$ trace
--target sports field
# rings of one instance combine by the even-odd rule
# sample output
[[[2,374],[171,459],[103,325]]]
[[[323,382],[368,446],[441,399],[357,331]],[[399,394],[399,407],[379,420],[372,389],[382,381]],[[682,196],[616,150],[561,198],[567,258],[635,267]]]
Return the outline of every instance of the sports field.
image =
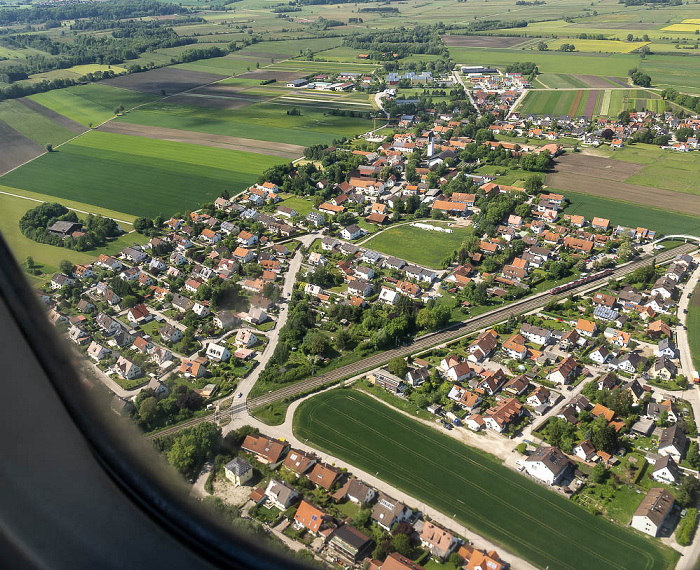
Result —
[[[31,99],[85,126],[96,125],[114,116],[114,109],[121,105],[128,109],[140,104],[157,99],[158,97],[144,93],[92,83],[90,84],[54,90],[29,96]]]
[[[301,440],[308,439],[313,445],[386,481],[415,497],[418,504],[425,502],[489,539],[538,566],[567,570],[596,570],[628,568],[647,570],[673,568],[679,555],[671,549],[593,515],[551,491],[504,467],[492,457],[478,452],[435,430],[407,417],[366,395],[351,390],[335,389],[311,398],[300,405],[294,416],[294,434]]]
[[[162,212],[166,216],[195,207],[208,200],[213,200],[224,188],[235,194],[255,181],[264,169],[285,161],[277,157],[174,142],[93,131],[61,147],[59,152],[49,153],[1,178],[0,184],[103,207],[137,216],[155,216]]]
[[[451,234],[426,230],[407,225],[395,226],[383,231],[363,244],[363,246],[389,255],[398,257],[407,261],[433,268],[440,268],[443,259],[461,246],[464,239],[473,233],[472,228],[455,228]],[[434,224],[443,227],[448,227],[443,224]]]
[[[170,103],[155,103],[128,113],[116,120],[137,124],[186,130],[308,146],[321,143],[328,143],[343,136],[351,137],[371,129],[373,125],[369,120],[330,115],[322,102],[316,102],[309,100],[279,99],[272,103],[254,103],[235,110],[168,104]],[[295,108],[300,111],[301,115],[288,115],[287,112]],[[372,107],[356,107],[357,111],[369,111]],[[239,94],[242,101],[246,99],[245,92]]]

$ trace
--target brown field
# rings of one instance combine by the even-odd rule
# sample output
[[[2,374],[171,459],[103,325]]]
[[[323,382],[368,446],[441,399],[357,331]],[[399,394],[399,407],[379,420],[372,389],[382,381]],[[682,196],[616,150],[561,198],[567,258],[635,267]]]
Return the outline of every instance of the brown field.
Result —
[[[221,135],[217,135],[184,130],[159,127],[155,127],[111,121],[102,125],[97,130],[113,133],[177,142],[181,142],[206,146],[254,153],[293,159],[303,156],[304,147],[299,145],[265,141]]]
[[[274,80],[285,82],[292,80],[299,79],[306,76],[302,73],[293,71],[279,71],[271,70],[258,69],[235,76],[238,78],[243,78],[261,80],[276,79]]]
[[[44,153],[43,148],[2,121],[0,121],[0,176],[28,161]]]
[[[67,129],[76,134],[80,134],[85,132],[89,129],[79,123],[60,114],[28,98],[20,98],[16,100],[35,112],[49,119],[55,123]]]
[[[251,94],[244,92],[252,87],[245,86],[218,84],[211,84],[192,90],[189,94],[201,95],[219,97],[225,97],[235,99],[240,99],[257,102],[263,102],[270,98],[261,95]]]
[[[630,86],[628,82],[627,84],[627,81],[620,78],[614,77],[606,77],[606,79],[607,79],[615,84],[620,86],[629,88]]]
[[[527,38],[502,36],[473,36],[451,35],[442,35],[442,39],[445,45],[449,47],[475,47],[498,48],[509,48],[525,42]]]
[[[603,78],[598,76],[588,75],[573,75],[577,78],[585,83],[590,87],[597,88],[610,88],[611,84]]]
[[[164,90],[169,95],[182,92],[226,78],[226,76],[222,75],[184,70],[166,67],[139,73],[130,74],[102,81],[103,84],[158,95]]]
[[[558,158],[554,171],[546,175],[546,185],[566,191],[570,191],[640,204],[652,207],[677,211],[689,215],[700,216],[700,196],[679,193],[668,190],[626,183],[625,180],[643,169],[644,165],[579,154],[570,154]]]

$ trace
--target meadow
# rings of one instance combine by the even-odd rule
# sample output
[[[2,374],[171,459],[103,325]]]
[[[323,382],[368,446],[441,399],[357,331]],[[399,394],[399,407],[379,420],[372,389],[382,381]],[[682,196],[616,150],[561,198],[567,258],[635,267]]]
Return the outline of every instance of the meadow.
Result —
[[[640,42],[632,41],[632,42],[612,40],[601,40],[570,38],[561,38],[550,41],[546,40],[550,50],[556,50],[566,43],[575,44],[576,51],[583,52],[627,53],[634,51],[650,43],[642,41]]]
[[[14,100],[7,100],[0,103],[0,119],[25,136],[41,146],[48,144],[57,145],[74,137],[75,133],[59,125],[50,119],[32,110],[18,101]]]
[[[226,188],[233,194],[239,192],[255,181],[263,170],[284,160],[270,156],[203,146],[93,131],[65,145],[57,152],[46,154],[0,179],[4,185],[103,207],[137,216],[155,216],[161,213],[168,216],[176,212],[198,207],[203,202],[214,199]]]
[[[31,95],[30,98],[40,104],[85,126],[97,125],[113,117],[115,108],[121,105],[128,109],[160,98],[156,96],[129,90],[93,83],[91,84],[83,85],[50,91]]]
[[[302,145],[307,146],[320,143],[328,143],[343,136],[351,137],[371,129],[372,124],[369,120],[325,114],[329,111],[323,108],[324,103],[292,99],[288,100],[279,99],[275,102],[257,103],[236,110],[215,109],[207,107],[193,107],[169,104],[165,102],[152,104],[132,111],[116,120],[143,125],[173,128],[215,134]],[[302,113],[295,116],[286,113],[295,107]],[[370,107],[353,107],[357,110],[370,110]],[[245,91],[240,96],[245,97]]]
[[[425,230],[406,224],[388,228],[364,243],[363,246],[389,255],[401,258],[407,261],[433,268],[441,268],[441,261],[455,250],[459,248],[466,237],[470,236],[473,232],[471,228],[454,228],[451,234],[441,232]]]
[[[591,514],[555,493],[504,467],[493,457],[470,448],[430,427],[424,425],[357,391],[334,389],[311,398],[300,405],[294,416],[294,433],[298,439],[307,440],[316,447],[379,477],[411,495],[420,503],[426,503],[470,528],[538,566],[570,570],[635,568],[647,570],[673,568],[679,554],[664,546]]]
[[[623,225],[629,227],[644,227],[666,235],[681,234],[700,235],[700,220],[692,216],[687,216],[674,212],[583,194],[573,192],[563,189],[548,188],[548,190],[563,193],[569,202],[565,214],[571,214],[582,215],[589,220],[596,216],[610,219],[612,225]]]

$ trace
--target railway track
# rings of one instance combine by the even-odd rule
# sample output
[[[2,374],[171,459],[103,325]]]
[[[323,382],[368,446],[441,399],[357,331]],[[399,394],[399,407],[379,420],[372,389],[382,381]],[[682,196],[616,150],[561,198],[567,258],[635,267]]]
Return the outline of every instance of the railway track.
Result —
[[[555,295],[545,292],[521,300],[464,321],[444,330],[426,335],[409,344],[380,353],[321,375],[308,378],[292,385],[243,402],[218,413],[217,419],[222,419],[239,412],[244,408],[250,410],[313,390],[328,384],[366,372],[384,364],[396,357],[402,357],[446,343],[468,334],[494,325],[507,319],[510,315],[526,313],[543,306],[552,301],[600,288],[606,284],[608,280],[598,280]],[[214,421],[215,412],[146,436],[148,439],[170,434],[205,421]],[[648,257],[616,268],[609,277],[618,280],[649,262]],[[698,247],[689,243],[685,245],[663,252],[656,256],[656,263],[664,263],[679,254],[694,250]]]

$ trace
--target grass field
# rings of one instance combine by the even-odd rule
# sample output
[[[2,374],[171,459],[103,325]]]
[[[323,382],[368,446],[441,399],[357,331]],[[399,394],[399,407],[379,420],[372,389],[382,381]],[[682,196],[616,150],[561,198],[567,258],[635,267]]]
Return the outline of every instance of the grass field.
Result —
[[[41,146],[44,146],[49,143],[55,146],[75,136],[73,132],[59,125],[50,119],[30,109],[21,103],[15,100],[7,100],[0,103],[0,119],[10,126]]]
[[[479,533],[539,566],[566,570],[635,568],[646,570],[672,568],[679,556],[676,552],[587,512],[556,494],[504,467],[490,456],[476,451],[447,436],[404,416],[368,396],[355,391],[336,389],[313,397],[299,406],[294,417],[294,432],[297,439],[307,439],[317,447],[389,482],[422,502],[427,503]]]
[[[599,151],[602,156],[618,160],[646,165],[642,171],[628,178],[625,182],[682,192],[694,194],[700,194],[698,179],[700,175],[700,162],[696,153],[682,153],[663,150],[653,145],[636,144],[631,146],[627,146],[614,152],[606,148]]]
[[[277,100],[279,103],[255,103],[241,109],[231,110],[184,106],[162,103],[155,103],[128,113],[116,120],[130,123],[195,131],[200,132],[309,146],[313,144],[328,143],[343,136],[351,137],[371,129],[370,120],[328,115],[325,109],[319,108],[323,103],[289,100],[290,101]],[[300,116],[287,115],[287,111],[297,107],[301,112]],[[370,110],[371,108],[357,107],[357,110]]]
[[[567,214],[583,215],[587,220],[597,216],[608,218],[613,225],[622,225],[630,227],[644,227],[666,235],[683,234],[700,235],[700,219],[692,216],[687,216],[674,212],[647,207],[629,203],[572,192],[562,189],[549,188],[549,190],[563,193],[570,203],[566,210]]]
[[[45,275],[41,278],[32,277],[32,281],[37,283],[46,280],[56,271],[60,261],[66,259],[74,263],[85,263],[93,261],[101,253],[115,254],[128,245],[134,242],[141,244],[148,242],[149,237],[134,233],[125,234],[99,251],[85,252],[79,252],[36,242],[23,236],[19,230],[19,220],[26,211],[39,205],[35,201],[3,194],[0,197],[3,214],[0,218],[0,231],[8,243],[11,250],[19,262],[23,263],[28,256],[32,256]],[[14,191],[10,188],[0,187],[4,191]],[[81,209],[90,208],[84,205]],[[85,214],[78,214],[84,218]]]
[[[35,94],[31,96],[33,100],[73,120],[86,126],[99,124],[114,116],[114,108],[121,105],[128,109],[140,104],[159,99],[156,96],[99,84],[89,84]]]
[[[473,233],[470,228],[455,228],[452,234],[434,231],[425,230],[408,225],[402,225],[387,229],[364,243],[364,247],[404,259],[407,261],[433,268],[440,268],[442,259],[460,247],[464,239]]]
[[[545,114],[577,116],[585,115],[589,116],[616,116],[624,110],[649,110],[655,112],[662,112],[665,108],[666,103],[655,92],[639,89],[590,89],[586,90],[567,90],[563,91],[549,90],[534,90],[529,92],[518,108],[518,112],[539,115]],[[551,87],[576,80],[573,76],[554,74],[545,74],[544,85]]]
[[[216,148],[92,131],[62,147],[59,152],[49,153],[0,179],[5,185],[111,209],[138,216],[170,215],[178,211],[199,206],[204,201],[214,199],[224,189],[237,193],[256,180],[263,170],[284,160],[264,155]]]

